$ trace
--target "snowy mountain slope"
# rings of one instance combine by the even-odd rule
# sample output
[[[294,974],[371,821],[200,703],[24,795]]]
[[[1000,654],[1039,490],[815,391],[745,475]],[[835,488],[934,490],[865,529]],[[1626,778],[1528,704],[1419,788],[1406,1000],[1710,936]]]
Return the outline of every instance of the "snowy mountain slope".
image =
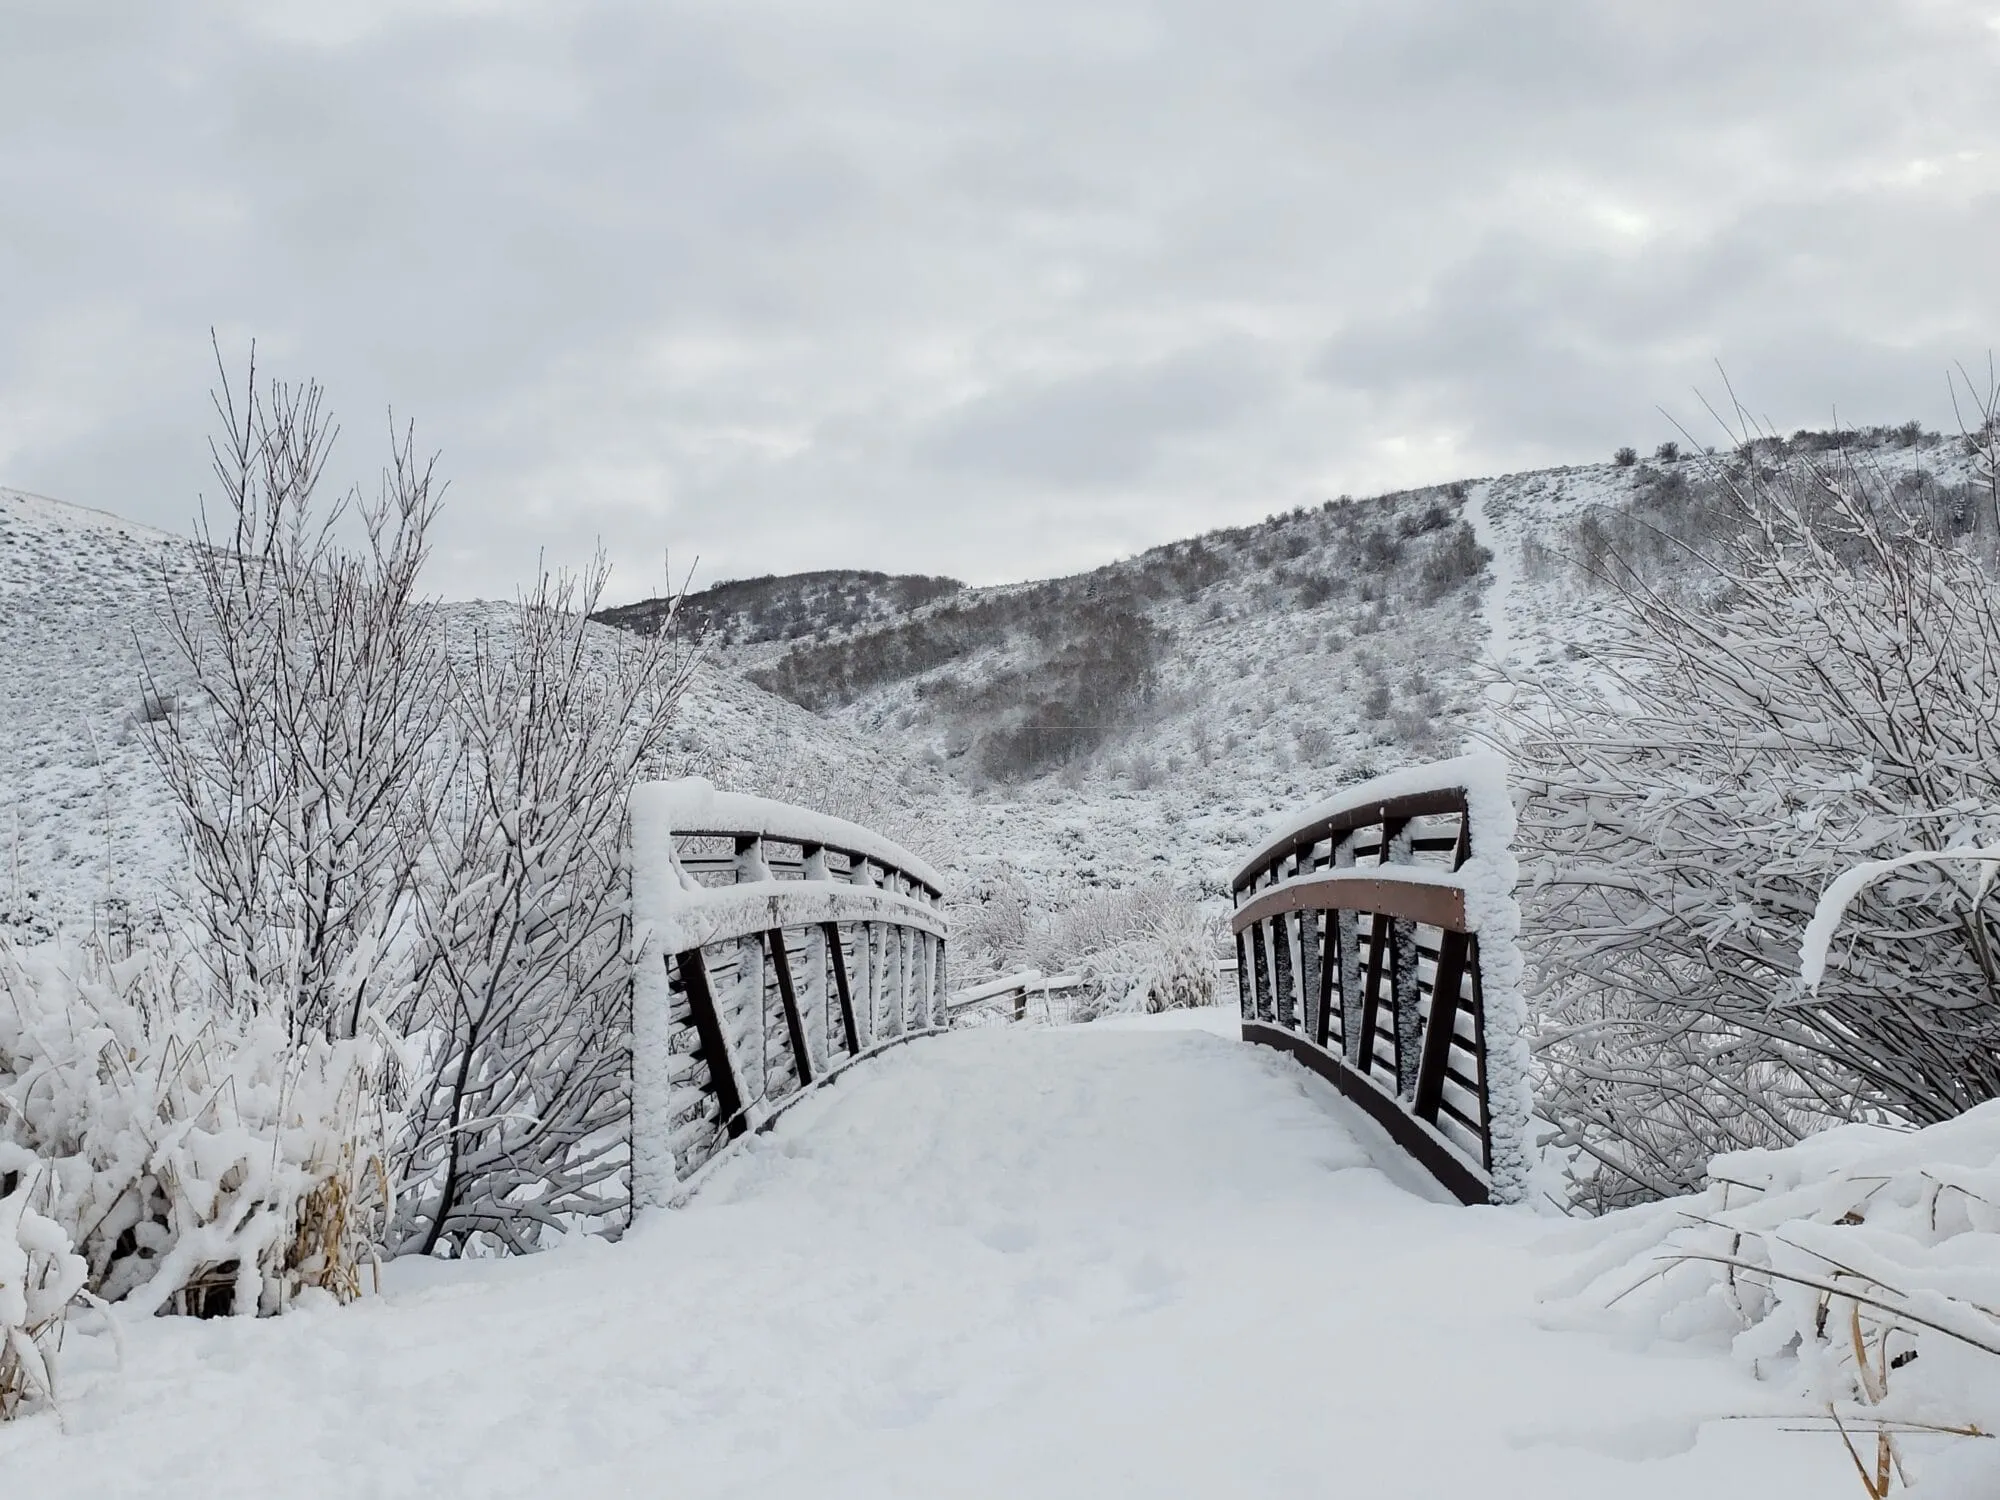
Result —
[[[725,646],[720,657],[910,766],[942,767],[968,794],[951,861],[979,889],[1017,878],[1042,905],[1058,908],[1089,887],[1159,877],[1206,894],[1219,911],[1224,881],[1269,819],[1400,761],[1453,754],[1484,726],[1497,697],[1525,690],[1561,694],[1597,671],[1591,655],[1630,627],[1613,593],[1587,576],[1593,547],[1629,547],[1655,567],[1675,566],[1656,530],[1701,490],[1711,458],[1655,456],[1652,460],[1567,466],[1292,512],[1259,524],[1172,544],[1073,578],[975,589],[858,627],[814,619],[802,600],[793,638]],[[1973,482],[1973,464],[1959,440],[1884,428],[1759,441],[1753,455],[1766,466],[1845,444],[1893,485],[1925,476],[1945,491]],[[1056,730],[1091,720],[1052,766],[1024,766],[1009,732],[1050,701]],[[1132,638],[1136,619],[1150,633],[1151,649],[1119,652],[1087,646],[1108,627]],[[1132,669],[1123,695],[1091,680],[1090,666]],[[784,579],[758,581],[767,602]]]
[[[0,489],[0,934],[46,936],[56,922],[102,921],[108,904],[121,901],[143,906],[176,857],[172,814],[137,727],[142,711],[142,659],[167,674],[172,652],[157,619],[168,577],[184,572],[184,542],[104,513]]]
[[[146,748],[141,723],[145,664],[151,663],[170,691],[178,685],[177,664],[161,618],[171,580],[187,578],[187,540],[44,498],[0,490],[0,835],[0,936],[46,937],[58,923],[76,927],[155,913],[180,858],[176,820]],[[902,812],[912,804],[934,808],[963,798],[932,771],[886,758],[850,734],[714,666],[699,669],[674,733],[672,773],[706,774],[720,785],[830,803],[885,824],[902,822],[907,843],[936,847],[937,829]],[[465,640],[476,621],[504,630],[511,605],[444,605],[447,640]],[[599,638],[608,646],[617,640],[607,626]]]
[[[786,641],[835,629],[852,629],[896,616],[963,587],[956,579],[918,575],[893,575],[857,570],[825,570],[808,573],[724,581],[683,595],[674,609],[677,630],[716,646]],[[601,610],[593,617],[603,623],[647,633],[659,630],[669,612],[669,600],[655,598]]]
[[[1481,637],[1479,554],[1464,519],[1472,491],[1459,486],[1288,513],[1263,524],[1171,545],[1075,578],[966,591],[883,624],[827,632],[827,640],[731,647],[722,657],[908,765],[945,770],[961,792],[955,864],[979,888],[992,879],[1019,878],[1039,904],[1056,909],[1088,887],[1159,877],[1219,900],[1223,881],[1264,822],[1284,808],[1409,758],[1455,753],[1477,704],[1475,665]],[[1037,758],[1034,734],[1048,734],[1057,748]]]
[[[758,618],[793,621],[778,640],[720,645],[684,708],[674,764],[730,788],[799,800],[879,827],[977,889],[1017,876],[1041,906],[1059,908],[1084,889],[1159,877],[1219,900],[1226,878],[1270,818],[1399,762],[1456,753],[1485,719],[1496,638],[1515,679],[1554,694],[1589,670],[1588,651],[1627,627],[1613,597],[1578,567],[1594,536],[1644,537],[1626,517],[1669,502],[1700,462],[1689,460],[1565,467],[1321,507],[1170,545],[1071,579],[957,591],[895,613],[895,580],[853,593],[850,573],[749,581]],[[44,933],[54,921],[87,922],[117,899],[150,910],[178,844],[138,731],[140,659],[170,660],[155,614],[182,541],[77,506],[0,491],[0,932]],[[1856,440],[1891,481],[1929,473],[1945,486],[1970,483],[1973,464],[1957,442],[1880,430]],[[1022,725],[1029,709],[1054,703],[1051,728],[1076,746],[1039,767]],[[811,711],[744,680],[746,670],[816,705]],[[500,606],[451,606],[458,620],[501,617]],[[866,620],[842,624],[855,598]]]

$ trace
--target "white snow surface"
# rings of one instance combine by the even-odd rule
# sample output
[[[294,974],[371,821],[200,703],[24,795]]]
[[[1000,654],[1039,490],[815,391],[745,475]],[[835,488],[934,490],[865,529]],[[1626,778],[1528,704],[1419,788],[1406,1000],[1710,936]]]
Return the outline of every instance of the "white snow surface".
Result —
[[[1566,1262],[1547,1250],[1548,1222],[1519,1209],[1458,1209],[1401,1185],[1370,1162],[1362,1123],[1327,1088],[1281,1055],[1228,1039],[1235,1017],[1217,1010],[1066,1029],[989,1028],[925,1040],[878,1057],[729,1158],[685,1209],[648,1213],[621,1244],[591,1241],[514,1262],[397,1262],[382,1296],[265,1321],[128,1320],[122,1372],[104,1335],[70,1338],[65,1407],[0,1428],[7,1494],[98,1497],[689,1496],[1433,1496],[1670,1500],[1845,1494],[1853,1476],[1834,1438],[1782,1431],[1772,1394],[1724,1355],[1538,1327],[1533,1295]]]

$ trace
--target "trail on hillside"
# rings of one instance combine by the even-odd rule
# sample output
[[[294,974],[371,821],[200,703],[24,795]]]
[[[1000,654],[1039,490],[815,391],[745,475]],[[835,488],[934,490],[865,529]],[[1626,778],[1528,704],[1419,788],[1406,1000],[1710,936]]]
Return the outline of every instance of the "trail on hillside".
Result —
[[[1376,1168],[1346,1107],[1288,1059],[1217,1036],[1234,1018],[1211,1011],[1207,1031],[1138,1025],[968,1032],[899,1049],[795,1111],[721,1170],[686,1209],[652,1215],[620,1245],[593,1242],[510,1263],[398,1263],[383,1297],[264,1322],[157,1320],[132,1327],[122,1374],[101,1337],[72,1341],[66,1433],[46,1414],[0,1432],[8,1494],[246,1497],[674,1495],[991,1496],[1483,1495],[1636,1500],[1842,1493],[1833,1444],[1723,1417],[1761,1410],[1762,1392],[1723,1360],[1612,1349],[1598,1336],[1537,1329],[1531,1290],[1550,1274],[1545,1223],[1522,1211],[1457,1209],[1404,1189]]]
[[[1480,483],[1464,512],[1479,545],[1491,553],[1490,578],[1482,595],[1480,614],[1485,633],[1480,659],[1491,675],[1484,687],[1482,698],[1489,725],[1494,713],[1511,701],[1514,689],[1508,679],[1513,653],[1513,638],[1510,611],[1520,576],[1519,540],[1500,525],[1493,512],[1497,486],[1491,481]]]

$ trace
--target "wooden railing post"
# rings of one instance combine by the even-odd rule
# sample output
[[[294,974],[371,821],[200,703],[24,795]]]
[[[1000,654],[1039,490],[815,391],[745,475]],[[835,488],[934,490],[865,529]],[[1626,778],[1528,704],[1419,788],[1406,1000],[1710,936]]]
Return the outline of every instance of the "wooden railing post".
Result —
[[[1436,1123],[1459,1008],[1470,936],[1464,933],[1446,931],[1441,938],[1422,1056],[1412,1101],[1415,1115],[1429,1123]]]
[[[1320,913],[1302,910],[1296,917],[1299,945],[1299,985],[1301,993],[1304,1032],[1323,1045],[1326,1031],[1324,988],[1324,961],[1321,950],[1320,931]],[[1301,850],[1294,862],[1294,874],[1299,875],[1311,874],[1315,868],[1313,845]]]
[[[1234,936],[1236,952],[1236,978],[1240,1017],[1247,1019],[1254,1017],[1254,1011],[1250,986],[1251,980],[1246,941],[1242,932],[1238,931]]]
[[[1275,1004],[1275,1024],[1288,1029],[1296,1029],[1294,1009],[1294,968],[1291,943],[1288,931],[1292,921],[1286,915],[1272,918],[1267,925],[1270,931],[1274,972]]]
[[[1351,910],[1339,910],[1333,914],[1337,944],[1339,981],[1342,1009],[1342,1047],[1349,1066],[1363,1069],[1362,1032],[1368,1027],[1369,999],[1363,983],[1358,914]],[[1349,832],[1339,837],[1335,847],[1333,865],[1336,870],[1354,867],[1355,861],[1353,834]]]
[[[1270,1020],[1274,1013],[1271,1000],[1271,986],[1263,923],[1258,923],[1248,929],[1252,951],[1254,1016],[1260,1020]]]

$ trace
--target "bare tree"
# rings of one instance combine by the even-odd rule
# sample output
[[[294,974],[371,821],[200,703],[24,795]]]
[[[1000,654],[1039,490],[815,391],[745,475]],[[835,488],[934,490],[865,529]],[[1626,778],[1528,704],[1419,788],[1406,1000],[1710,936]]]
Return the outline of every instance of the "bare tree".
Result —
[[[543,576],[504,626],[478,626],[450,678],[452,758],[426,832],[416,902],[419,936],[407,1029],[424,1059],[410,1107],[400,1248],[425,1252],[533,1248],[551,1232],[621,1220],[629,1205],[630,1016],[627,865],[622,846],[626,792],[663,751],[667,730],[693,667],[670,628],[640,637],[591,625],[608,573],[602,557],[580,578]]]
[[[314,504],[335,431],[317,384],[258,386],[254,349],[239,394],[218,351],[214,406],[222,427],[210,450],[222,497],[219,527],[204,505],[196,530],[192,586],[169,585],[168,633],[190,685],[179,712],[148,718],[148,743],[180,810],[188,841],[190,879],[207,955],[227,996],[252,1008],[280,1007],[295,1035],[353,1036],[368,1008],[383,1001],[370,985],[339,980],[368,932],[407,897],[413,872],[406,854],[427,747],[442,721],[442,661],[434,624],[416,589],[438,500],[431,464],[417,461],[409,428],[396,439],[375,500],[351,492],[320,509]],[[341,528],[357,522],[362,546],[341,546]],[[148,664],[148,695],[167,701]]]

